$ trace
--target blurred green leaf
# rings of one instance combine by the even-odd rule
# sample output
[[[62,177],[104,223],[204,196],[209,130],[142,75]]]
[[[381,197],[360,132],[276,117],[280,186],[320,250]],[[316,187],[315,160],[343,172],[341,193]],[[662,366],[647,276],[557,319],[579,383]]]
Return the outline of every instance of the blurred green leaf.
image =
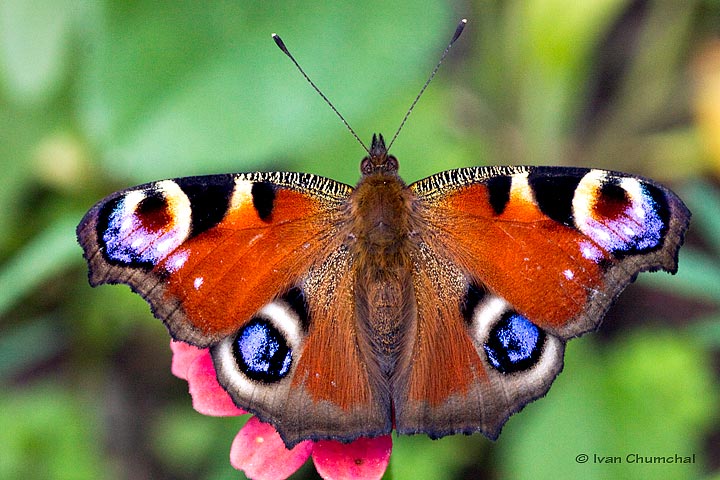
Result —
[[[110,480],[115,476],[103,463],[103,454],[98,433],[91,426],[97,424],[98,419],[94,417],[95,411],[78,402],[78,398],[59,385],[44,384],[10,392],[4,389],[0,394],[0,443],[2,450],[0,457],[0,478],[7,479],[87,480],[102,478]]]
[[[645,275],[640,278],[639,282],[646,286],[664,291],[691,299],[709,301],[716,304],[720,304],[720,265],[715,257],[711,257],[691,248],[686,248],[680,250],[678,273],[673,276],[665,274]]]
[[[701,344],[715,350],[720,350],[720,315],[714,314],[696,319],[692,325],[688,329],[688,333],[698,339]]]
[[[179,475],[191,472],[202,472],[209,464],[208,459],[218,457],[229,458],[229,450],[234,436],[244,424],[247,416],[236,419],[231,418],[215,419],[200,415],[189,407],[189,402],[184,402],[175,406],[169,406],[159,417],[154,419],[152,428],[153,444],[159,457],[173,470]],[[228,463],[223,470],[226,474],[229,471],[233,472],[233,477],[237,478],[238,472],[234,471]]]
[[[435,440],[423,435],[393,437],[393,450],[388,472],[391,476],[386,475],[383,479],[408,480],[422,478],[456,478],[464,468],[481,461],[482,457],[480,448],[481,442],[487,442],[483,437],[451,436]]]
[[[0,268],[0,299],[0,316],[19,299],[29,294],[31,290],[76,262],[79,251],[74,233],[77,220],[81,215],[76,212],[71,212],[65,217],[59,218],[29,242]]]
[[[526,147],[524,158],[516,160],[522,163],[545,164],[562,158],[563,138],[580,113],[580,102],[588,85],[584,80],[589,71],[589,57],[597,46],[609,25],[628,2],[624,0],[596,0],[580,2],[569,2],[560,0],[511,1],[510,13],[506,16],[505,48],[515,91],[512,98],[518,113],[518,127],[523,131]]]
[[[0,99],[0,170],[2,174],[0,178],[0,226],[0,255],[6,255],[9,249],[15,249],[23,243],[24,238],[18,238],[18,230],[22,231],[32,225],[36,219],[32,217],[28,218],[27,212],[31,208],[29,204],[37,184],[34,176],[36,172],[35,154],[38,145],[62,113],[54,111],[49,112],[42,109],[21,110],[7,104]]]
[[[711,247],[720,257],[720,215],[717,214],[720,210],[720,193],[717,189],[707,182],[703,181],[695,181],[686,185],[681,192],[684,200],[687,204],[692,213],[691,224],[691,229],[699,234],[704,239],[711,243]]]
[[[26,369],[52,358],[59,354],[64,342],[58,340],[58,328],[52,322],[58,319],[49,317],[43,318],[29,319],[24,323],[8,329],[4,329],[0,338],[0,379],[8,379]],[[29,346],[42,346],[42,348],[29,348]]]

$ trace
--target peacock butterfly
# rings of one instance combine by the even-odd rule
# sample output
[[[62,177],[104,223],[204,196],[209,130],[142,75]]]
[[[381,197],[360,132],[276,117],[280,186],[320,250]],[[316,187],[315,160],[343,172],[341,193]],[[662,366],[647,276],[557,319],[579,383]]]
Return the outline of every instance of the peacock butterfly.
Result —
[[[276,427],[288,448],[305,439],[350,440],[396,432],[403,434],[425,433],[432,438],[479,431],[495,439],[509,416],[546,392],[562,368],[565,341],[596,328],[615,298],[641,271],[677,271],[677,257],[691,214],[676,194],[651,180],[616,172],[584,168],[516,166],[472,167],[442,172],[406,186],[398,174],[398,164],[381,135],[375,136],[361,165],[362,176],[356,188],[308,173],[262,172],[189,177],[149,183],[111,194],[88,211],[76,230],[94,285],[124,283],[144,297],[175,340],[210,349],[219,381],[237,405]]]

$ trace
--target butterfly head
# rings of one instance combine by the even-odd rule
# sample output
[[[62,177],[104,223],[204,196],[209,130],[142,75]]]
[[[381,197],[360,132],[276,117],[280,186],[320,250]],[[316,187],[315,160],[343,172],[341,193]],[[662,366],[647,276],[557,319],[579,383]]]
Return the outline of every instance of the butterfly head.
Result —
[[[361,171],[364,176],[375,174],[396,174],[399,166],[397,158],[388,154],[384,139],[382,134],[374,134],[368,156],[364,157],[361,163]]]

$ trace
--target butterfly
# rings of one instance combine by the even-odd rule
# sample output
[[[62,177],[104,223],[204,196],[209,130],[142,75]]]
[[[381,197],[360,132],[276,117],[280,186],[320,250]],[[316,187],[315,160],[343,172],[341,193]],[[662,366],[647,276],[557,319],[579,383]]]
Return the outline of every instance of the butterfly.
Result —
[[[356,188],[309,173],[260,172],[176,178],[146,184],[113,193],[90,209],[76,229],[88,263],[90,285],[125,283],[143,297],[174,339],[210,350],[218,380],[237,406],[273,425],[289,448],[304,440],[332,439],[342,441],[388,434],[393,429],[402,434],[425,433],[431,437],[478,432],[495,439],[509,417],[546,392],[562,368],[566,340],[596,329],[615,298],[641,271],[665,270],[675,274],[678,254],[691,214],[676,194],[649,179],[599,169],[520,166],[471,167],[442,172],[408,185],[398,176],[398,159],[389,153],[382,135],[374,135],[360,166],[362,176]],[[359,141],[346,121],[312,82],[276,34],[272,38]],[[421,95],[467,22],[463,19],[422,90]]]
[[[442,172],[406,186],[398,174],[398,159],[388,153],[382,136],[375,136],[360,166],[362,176],[356,188],[309,173],[261,172],[190,177],[154,182],[113,193],[90,209],[76,230],[88,264],[91,285],[125,283],[144,298],[175,340],[210,349],[219,382],[237,405],[275,427],[288,447],[308,438],[345,441],[386,434],[394,429],[401,434],[425,433],[431,437],[478,432],[495,439],[509,417],[546,392],[562,368],[565,341],[597,328],[609,306],[639,272],[661,269],[676,273],[678,254],[691,214],[674,192],[648,179],[599,169],[521,166],[470,167]]]

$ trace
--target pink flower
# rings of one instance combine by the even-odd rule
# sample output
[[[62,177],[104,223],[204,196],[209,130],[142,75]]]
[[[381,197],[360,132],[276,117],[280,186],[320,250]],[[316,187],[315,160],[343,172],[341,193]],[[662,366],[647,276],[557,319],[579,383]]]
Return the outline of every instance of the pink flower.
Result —
[[[311,456],[320,477],[328,480],[355,479],[380,479],[387,468],[392,447],[390,435],[373,438],[361,438],[348,444],[330,440],[320,441],[303,441],[288,451],[275,428],[252,417],[238,433],[231,446],[230,461],[233,467],[244,472],[248,477],[258,480],[278,480],[288,478]],[[230,397],[218,383],[209,350],[197,348],[183,342],[170,341],[173,353],[172,372],[175,376],[187,380],[194,407],[200,413],[213,416],[236,416],[248,413],[234,405]]]

